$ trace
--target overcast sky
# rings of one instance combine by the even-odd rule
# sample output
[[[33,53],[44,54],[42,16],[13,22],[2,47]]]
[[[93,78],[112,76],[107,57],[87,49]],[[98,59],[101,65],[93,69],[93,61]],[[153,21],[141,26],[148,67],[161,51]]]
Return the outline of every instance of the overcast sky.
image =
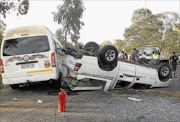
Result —
[[[81,32],[80,38],[79,41],[84,43],[84,44],[89,41],[95,41],[100,44],[102,42],[106,40],[109,40],[113,42],[113,40],[118,39],[124,39],[123,35],[125,28],[129,27],[131,24],[131,18],[134,11],[135,10],[141,8],[146,8],[150,9],[153,13],[158,13],[162,12],[171,11],[180,13],[180,0],[84,0],[84,5],[86,9],[83,14],[83,20],[85,24],[80,32]],[[56,31],[58,27],[58,23],[57,25],[53,20],[53,16],[52,13],[53,11],[57,11],[57,6],[63,2],[60,0],[35,0],[30,0],[30,6],[28,14],[25,16],[20,16],[18,17],[13,13],[7,15],[6,19],[1,18],[7,25],[7,29],[8,29],[21,26],[32,25],[43,25],[47,27],[55,34]]]

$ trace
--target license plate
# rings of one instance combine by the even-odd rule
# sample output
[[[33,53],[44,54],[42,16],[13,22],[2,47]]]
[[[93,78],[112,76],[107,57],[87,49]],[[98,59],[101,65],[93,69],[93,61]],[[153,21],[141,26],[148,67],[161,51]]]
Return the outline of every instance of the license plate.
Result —
[[[25,64],[21,65],[21,68],[24,69],[29,68],[33,68],[34,66],[34,64]]]

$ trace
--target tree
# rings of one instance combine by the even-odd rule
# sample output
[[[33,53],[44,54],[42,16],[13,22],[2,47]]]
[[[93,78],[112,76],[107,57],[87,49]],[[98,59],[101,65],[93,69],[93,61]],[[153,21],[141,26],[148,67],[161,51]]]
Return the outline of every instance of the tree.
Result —
[[[0,14],[2,14],[4,18],[6,18],[6,14],[10,12],[10,10],[18,11],[17,12],[17,16],[18,14],[25,15],[26,15],[29,9],[29,0],[23,0],[22,2],[19,0],[17,1],[19,2],[12,2],[4,0],[0,2]]]
[[[106,45],[112,45],[112,42],[110,40],[106,40],[100,44],[100,48],[104,47]]]
[[[164,49],[162,50],[167,57],[169,57],[171,55],[172,51],[174,51],[178,54],[180,54],[180,47],[179,49],[180,45],[180,24],[176,24],[174,28],[172,29],[167,29],[164,36],[164,41],[165,39],[164,45]]]
[[[131,21],[133,22],[131,23],[136,23],[141,21],[143,18],[152,14],[152,12],[148,9],[140,8],[142,9],[138,9],[134,11]]]
[[[158,47],[160,44],[159,42],[162,38],[162,32],[161,34],[162,27],[162,23],[161,21],[157,19],[155,15],[151,15],[144,17],[142,20],[133,24],[128,28],[126,29],[124,34],[125,40],[128,44],[129,44],[133,43],[136,48],[138,48],[142,46],[142,45],[153,44],[157,45]]]
[[[178,13],[174,12],[165,12],[163,13],[156,14],[157,19],[161,21],[162,21],[163,25],[162,26],[162,31],[161,29],[162,37],[161,44],[160,44],[162,49],[166,48],[164,47],[168,48],[165,46],[168,46],[169,50],[169,51],[173,49],[175,47],[172,45],[170,44],[175,44],[174,41],[178,41],[173,39],[176,39],[174,38],[178,39],[177,38],[178,35],[174,34],[176,33],[174,30],[175,26],[179,24],[175,24],[177,23],[180,16],[179,17]],[[171,53],[164,51],[163,52],[167,54],[164,54],[168,56]],[[166,39],[170,37],[167,36],[174,36],[170,39]],[[170,45],[167,45],[168,42]]]
[[[175,27],[175,31],[177,31],[180,35],[180,23],[178,24],[176,24]]]
[[[64,36],[62,36],[63,34],[61,29],[58,29],[56,32],[56,36],[59,41],[60,41],[64,48],[65,47],[69,47],[73,48],[77,50],[79,47],[79,46],[84,47],[83,43],[79,43],[81,42],[77,43],[79,42],[75,43],[75,44],[74,46],[71,42],[65,41],[64,40]]]
[[[1,45],[3,37],[3,34],[5,30],[6,24],[2,21],[0,19],[0,45]]]
[[[164,39],[165,39],[164,48],[162,51],[165,56],[168,57],[172,54],[172,51],[176,51],[176,53],[179,53],[180,51],[180,47],[179,49],[180,45],[180,39],[178,35],[180,34],[176,31],[172,29],[167,29],[164,35],[165,36]]]
[[[177,50],[177,48],[171,44],[179,45],[176,42],[178,36],[177,31],[174,30],[176,24],[178,20],[179,16],[177,13],[173,12],[167,12],[156,14],[152,14],[150,10],[149,9],[146,15],[144,9],[137,9],[133,14],[132,21],[132,25],[128,28],[126,28],[124,35],[126,41],[129,47],[131,47],[132,46],[137,48],[137,49],[143,45],[152,44],[157,46],[163,49],[167,46],[168,46],[168,51],[175,49]],[[167,57],[169,54],[167,51],[163,51],[163,52]],[[167,45],[169,42],[169,46]],[[172,39],[171,37],[172,35]]]
[[[0,15],[3,15],[4,18],[6,18],[6,14],[10,12],[10,10],[17,11],[17,15],[21,14],[22,15],[26,15],[29,9],[29,0],[23,0],[22,2],[19,0],[17,1],[19,2],[12,2],[4,0],[0,2]],[[3,37],[4,32],[5,30],[6,24],[2,21],[0,19],[0,44],[1,44]]]
[[[117,49],[118,51],[122,51],[120,50],[124,49],[124,47],[126,44],[126,42],[122,40],[118,39],[114,41],[113,44]]]
[[[83,47],[81,48],[84,49],[84,47],[83,43],[79,42],[78,42],[72,47],[78,51],[79,47]]]
[[[63,0],[64,2],[62,6],[61,4],[58,8],[58,12],[54,12],[54,21],[60,24],[60,28],[56,31],[59,31],[56,33],[59,39],[64,40],[62,41],[67,41],[67,38],[70,37],[71,41],[75,43],[77,42],[80,37],[80,30],[84,24],[81,20],[82,16],[83,16],[83,12],[85,8],[84,7],[82,0]]]
[[[172,29],[177,22],[179,17],[178,13],[174,12],[166,12],[162,13],[156,14],[157,19],[163,22],[163,31],[165,31],[167,29]]]
[[[175,49],[177,50],[175,50],[177,54],[180,54],[180,47],[179,49],[180,45],[180,23],[175,25],[175,30],[178,34],[177,45],[175,45]]]

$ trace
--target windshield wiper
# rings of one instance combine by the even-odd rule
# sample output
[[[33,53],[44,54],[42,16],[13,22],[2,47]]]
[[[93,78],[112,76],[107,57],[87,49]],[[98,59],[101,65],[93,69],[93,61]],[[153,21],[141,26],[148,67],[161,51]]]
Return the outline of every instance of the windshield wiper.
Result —
[[[3,52],[3,56],[11,56],[11,55],[4,53]]]

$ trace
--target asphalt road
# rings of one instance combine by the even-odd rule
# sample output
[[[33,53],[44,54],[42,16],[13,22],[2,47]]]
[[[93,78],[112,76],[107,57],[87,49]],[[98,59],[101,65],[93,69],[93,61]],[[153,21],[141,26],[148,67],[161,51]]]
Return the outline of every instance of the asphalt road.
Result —
[[[50,87],[45,84],[41,84],[28,87],[24,87],[17,90],[13,90],[8,87],[0,90],[0,122],[29,122],[27,121],[35,122],[39,121],[56,122],[79,122],[83,121],[90,122],[111,122],[109,121],[118,122],[179,122],[180,120],[180,67],[178,67],[178,77],[173,79],[169,86],[165,88],[156,88],[145,90],[131,90],[133,89],[125,90],[119,90],[103,92],[104,91],[86,91],[80,92],[76,95],[68,95],[66,106],[66,112],[62,113],[57,111],[58,103],[58,95],[48,95],[47,92]],[[137,99],[142,101],[136,101],[128,99],[129,97]],[[38,100],[42,100],[42,103],[37,103]]]

